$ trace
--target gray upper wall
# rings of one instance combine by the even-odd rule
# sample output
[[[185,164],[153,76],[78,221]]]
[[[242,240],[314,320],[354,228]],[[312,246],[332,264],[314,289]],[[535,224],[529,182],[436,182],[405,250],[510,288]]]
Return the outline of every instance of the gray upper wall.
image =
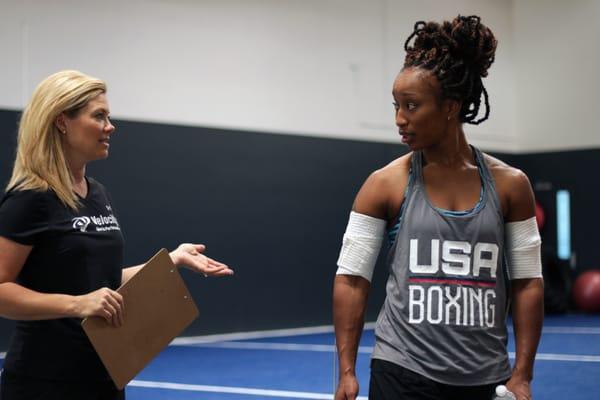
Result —
[[[600,147],[594,115],[600,83],[595,71],[600,60],[600,26],[594,22],[600,17],[600,2],[593,0],[558,1],[542,0],[423,0],[418,2],[399,0],[106,0],[101,2],[65,0],[0,0],[0,108],[21,110],[39,81],[57,70],[74,68],[107,80],[113,116],[123,119],[266,132],[286,133],[389,142],[397,141],[390,88],[404,57],[403,43],[416,21],[449,19],[459,14],[479,14],[500,40],[496,60],[485,83],[491,96],[492,112],[490,120],[478,127],[466,126],[471,142],[490,151],[514,153]]]

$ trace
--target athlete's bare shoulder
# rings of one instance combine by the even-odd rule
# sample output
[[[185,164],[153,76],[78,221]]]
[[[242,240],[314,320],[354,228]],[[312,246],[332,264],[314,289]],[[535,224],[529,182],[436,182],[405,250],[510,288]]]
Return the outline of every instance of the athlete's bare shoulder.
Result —
[[[410,169],[410,164],[412,156],[412,153],[408,153],[392,161],[383,167],[373,172],[371,175],[374,179],[377,179],[387,181],[396,181],[409,178],[408,176]]]
[[[494,179],[497,193],[501,203],[505,217],[509,221],[519,221],[530,217],[534,213],[533,193],[530,182],[527,176],[523,171],[487,154],[484,154],[484,160]]]
[[[492,174],[497,184],[522,184],[526,182],[528,184],[528,179],[524,172],[519,169],[514,167],[499,159],[488,154],[483,153],[485,163]]]
[[[395,205],[401,203],[403,194],[407,184],[410,168],[410,161],[413,153],[409,153],[394,160],[385,166],[375,171],[368,177],[358,193],[353,206],[354,210],[377,218],[388,219],[393,211]]]

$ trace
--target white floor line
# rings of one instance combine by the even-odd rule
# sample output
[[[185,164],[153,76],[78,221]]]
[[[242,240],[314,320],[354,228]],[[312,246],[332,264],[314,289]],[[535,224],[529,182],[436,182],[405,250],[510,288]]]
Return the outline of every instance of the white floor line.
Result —
[[[553,326],[543,327],[543,333],[550,334],[587,334],[600,335],[600,327],[575,327]]]
[[[265,342],[227,342],[205,343],[194,344],[193,347],[219,348],[236,349],[277,350],[300,351],[325,352],[334,352],[336,349],[334,345],[310,344],[287,343]],[[366,353],[370,354],[373,350],[373,346],[360,346],[358,350],[361,353]]]
[[[219,342],[217,343],[207,343],[195,345],[194,347],[222,348],[231,349],[245,349],[252,350],[250,349],[265,350],[280,350],[299,351],[322,352],[331,352],[335,351],[334,345],[308,344],[286,343],[247,342]]]
[[[325,325],[321,326],[284,329],[256,331],[222,334],[196,336],[175,338],[170,345],[189,345],[205,343],[244,340],[306,335],[326,333],[331,333],[335,330],[332,325]],[[543,327],[543,333],[554,334],[600,334],[600,327],[578,327],[556,326]],[[375,326],[375,322],[369,322],[364,325],[364,330],[372,330]],[[507,331],[512,332],[512,326],[509,326]]]
[[[308,345],[300,344],[278,343],[248,342],[223,342],[221,343],[210,343],[198,344],[194,347],[228,348],[229,349],[249,349],[272,350],[307,351],[324,352],[335,352],[334,346],[324,345]],[[576,355],[552,353],[537,353],[536,360],[553,361],[593,362],[600,362],[600,355]],[[357,352],[363,354],[371,354],[374,348],[370,346],[360,346]],[[509,358],[515,359],[515,352],[509,352]],[[0,359],[4,359],[6,354],[4,351],[0,355]]]
[[[322,326],[271,330],[243,332],[226,334],[205,335],[201,336],[182,337],[174,339],[171,343],[171,345],[190,345],[202,343],[228,341],[243,340],[269,338],[306,335],[326,333],[333,333],[334,329],[332,325],[326,325]],[[364,325],[364,330],[372,330],[375,326],[375,322],[369,322]]]
[[[298,344],[294,343],[280,343],[258,342],[222,342],[218,343],[207,343],[194,345],[194,347],[222,348],[229,349],[266,350],[291,351],[326,352],[334,352],[336,348],[332,345]],[[556,361],[593,362],[600,362],[600,355],[578,355],[551,353],[538,353],[535,360]],[[371,354],[374,348],[370,346],[360,346],[357,353]],[[509,357],[514,359],[515,353],[509,351]]]
[[[255,331],[234,333],[184,337],[180,337],[173,340],[169,345],[176,346],[198,345],[202,344],[220,342],[228,342],[242,340],[259,339],[327,333],[331,333],[335,330],[332,325],[323,325],[323,326],[270,330]],[[600,335],[600,327],[580,327],[558,326],[548,326],[543,328],[542,334],[583,334]],[[373,330],[375,327],[375,322],[367,322],[364,326],[364,330]],[[360,347],[359,352],[363,353],[372,351],[372,347]],[[6,353],[0,351],[0,359],[5,359]],[[312,351],[330,351],[328,350],[318,350],[318,345],[311,345],[316,347]],[[508,326],[508,332],[513,332],[512,326]],[[290,344],[288,350],[293,350],[294,344]],[[228,344],[221,347],[232,346],[239,346]]]
[[[561,361],[587,362],[591,362],[598,363],[600,362],[600,356],[596,355],[572,355],[566,354],[544,353],[538,353],[536,356],[536,360]]]
[[[199,392],[207,392],[251,395],[260,396],[306,399],[331,399],[334,395],[326,393],[301,392],[277,390],[258,389],[254,388],[234,387],[205,385],[183,384],[177,383],[134,380],[127,385],[134,387],[154,388],[176,390]],[[359,396],[357,400],[367,400],[367,397]]]

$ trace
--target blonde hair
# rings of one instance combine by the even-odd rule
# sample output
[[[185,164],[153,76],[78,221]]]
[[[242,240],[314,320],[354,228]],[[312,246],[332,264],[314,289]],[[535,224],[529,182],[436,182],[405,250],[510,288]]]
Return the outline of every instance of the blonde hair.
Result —
[[[33,94],[21,117],[19,125],[16,156],[11,178],[6,189],[45,191],[51,189],[64,204],[73,209],[77,209],[79,204],[73,188],[72,174],[67,163],[59,130],[55,123],[58,116],[63,113],[70,117],[74,117],[81,108],[85,107],[88,102],[100,94],[106,92],[106,85],[103,81],[74,70],[64,70],[49,76],[38,85]]]

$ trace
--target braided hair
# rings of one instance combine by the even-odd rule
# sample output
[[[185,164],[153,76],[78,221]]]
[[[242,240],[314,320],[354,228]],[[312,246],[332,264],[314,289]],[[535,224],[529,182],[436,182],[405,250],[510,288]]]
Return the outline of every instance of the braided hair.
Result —
[[[463,101],[459,116],[461,122],[478,125],[489,117],[490,109],[487,91],[483,85],[482,78],[487,76],[489,67],[493,64],[497,42],[491,30],[481,23],[478,16],[459,16],[451,22],[445,20],[442,24],[420,21],[415,24],[414,30],[405,43],[406,56],[404,68],[417,67],[429,70],[439,81],[443,98]],[[480,109],[482,93],[485,104],[485,114],[480,119],[476,119]],[[409,44],[414,38],[414,44]]]

